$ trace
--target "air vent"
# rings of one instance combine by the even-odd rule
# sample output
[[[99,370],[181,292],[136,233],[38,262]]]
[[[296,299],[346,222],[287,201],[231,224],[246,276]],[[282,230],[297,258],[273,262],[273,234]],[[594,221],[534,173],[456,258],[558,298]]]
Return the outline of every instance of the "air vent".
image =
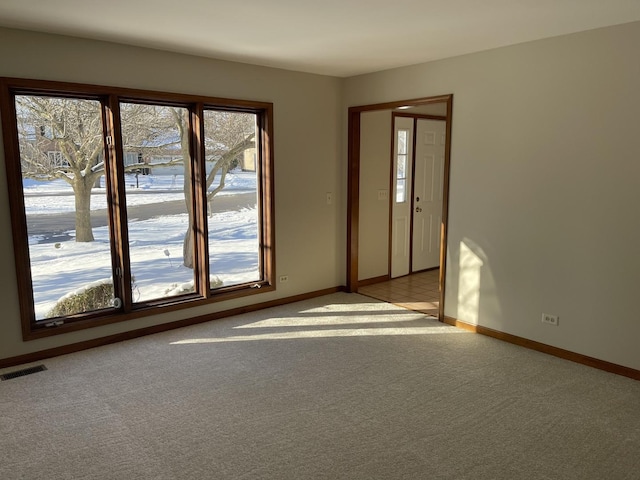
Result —
[[[24,376],[43,371],[47,370],[44,365],[40,365],[31,367],[16,371],[0,375],[0,380],[2,381]]]

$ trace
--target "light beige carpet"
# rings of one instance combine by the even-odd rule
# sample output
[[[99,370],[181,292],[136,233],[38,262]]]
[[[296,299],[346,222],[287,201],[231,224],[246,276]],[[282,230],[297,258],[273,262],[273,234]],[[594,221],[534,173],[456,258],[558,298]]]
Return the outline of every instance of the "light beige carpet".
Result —
[[[355,294],[341,293],[46,360],[47,371],[0,382],[0,479],[460,479],[640,479],[640,382],[610,374],[444,325],[425,316]]]

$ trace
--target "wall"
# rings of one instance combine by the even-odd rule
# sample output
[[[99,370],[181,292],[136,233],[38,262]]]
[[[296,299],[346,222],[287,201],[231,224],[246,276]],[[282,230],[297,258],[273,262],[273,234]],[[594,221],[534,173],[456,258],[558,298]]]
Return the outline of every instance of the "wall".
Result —
[[[62,345],[248,304],[270,300],[342,285],[345,281],[345,168],[340,157],[342,127],[340,113],[341,80],[335,78],[298,73],[94,41],[5,29],[0,29],[0,76],[55,80],[274,102],[276,262],[277,274],[287,274],[290,282],[278,286],[277,291],[204,307],[181,311],[29,342],[21,342],[20,326],[3,147],[0,151],[0,267],[3,287],[0,291],[3,314],[0,318],[0,359]],[[326,192],[333,192],[333,205],[326,203]]]
[[[454,93],[451,163],[451,183],[445,314],[458,319],[640,370],[640,324],[637,289],[640,285],[640,223],[637,216],[640,203],[640,143],[638,139],[640,104],[640,65],[636,48],[640,43],[640,23],[631,23],[346,79],[344,93],[344,107]],[[541,312],[560,315],[559,327],[541,324]]]
[[[359,229],[359,281],[382,276],[389,274],[389,200],[378,200],[378,190],[386,190],[390,195],[390,165],[392,126],[392,114],[391,110],[366,112],[361,113],[360,180],[360,191],[359,200],[360,206]]]

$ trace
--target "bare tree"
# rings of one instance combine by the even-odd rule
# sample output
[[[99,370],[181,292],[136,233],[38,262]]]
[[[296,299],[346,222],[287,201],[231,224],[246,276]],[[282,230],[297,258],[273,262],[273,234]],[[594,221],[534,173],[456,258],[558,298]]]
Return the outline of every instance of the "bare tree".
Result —
[[[205,145],[206,161],[208,168],[206,183],[208,214],[212,214],[214,197],[225,188],[227,175],[238,163],[240,158],[247,149],[255,147],[255,115],[246,113],[230,112],[214,110],[206,110],[204,116]],[[193,269],[193,217],[194,213],[191,204],[191,185],[187,180],[191,175],[189,162],[185,162],[185,183],[184,188],[189,218],[189,227],[185,235],[183,246],[183,261],[185,266]],[[183,140],[183,152],[187,146],[185,134],[186,119],[182,119],[181,136]]]
[[[75,197],[76,242],[89,242],[94,240],[90,219],[91,190],[103,173],[102,169],[98,168],[104,155],[100,102],[90,100],[53,98],[33,96],[17,96],[17,105],[22,171],[24,177],[46,180],[62,179],[72,186]]]
[[[33,96],[17,96],[16,101],[22,172],[23,177],[44,180],[62,179],[72,187],[75,199],[76,242],[90,242],[94,240],[90,214],[92,189],[100,184],[100,179],[105,173],[103,128],[100,102],[94,100]],[[157,107],[141,104],[122,104],[123,127],[122,134],[125,152],[133,152],[150,156],[180,144],[180,139],[172,138],[166,133],[175,127],[175,119],[168,113],[169,107]],[[126,172],[133,172],[142,167],[136,162],[123,166]],[[175,159],[165,164],[183,163],[181,159]]]
[[[16,96],[17,116],[23,177],[44,180],[62,179],[72,187],[75,199],[76,242],[89,242],[94,240],[90,217],[92,189],[99,184],[100,177],[104,175],[103,127],[100,102],[94,100],[32,96]],[[185,236],[183,248],[185,266],[193,268],[193,247],[192,228],[194,217],[192,206],[190,145],[188,109],[184,108],[147,104],[121,103],[122,138],[125,153],[141,155],[145,158],[164,155],[168,150],[173,153],[171,160],[153,163],[153,169],[182,164],[184,169],[184,192],[190,226]],[[208,175],[206,181],[208,206],[211,213],[213,198],[224,188],[227,175],[247,149],[255,146],[255,115],[247,113],[207,110],[205,114],[205,146]],[[125,171],[133,171],[142,167],[137,163],[124,165]]]

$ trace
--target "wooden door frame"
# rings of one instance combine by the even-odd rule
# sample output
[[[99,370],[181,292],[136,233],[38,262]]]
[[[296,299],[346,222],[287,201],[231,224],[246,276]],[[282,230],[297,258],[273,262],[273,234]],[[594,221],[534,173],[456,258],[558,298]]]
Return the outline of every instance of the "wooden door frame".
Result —
[[[348,108],[348,180],[347,203],[347,275],[346,288],[348,292],[358,292],[359,232],[359,205],[361,113],[370,111],[393,110],[403,106],[418,106],[439,103],[446,103],[446,136],[443,181],[443,207],[441,221],[440,252],[439,287],[440,295],[438,320],[444,321],[444,305],[445,289],[448,216],[452,114],[453,94],[439,96],[352,107]]]

